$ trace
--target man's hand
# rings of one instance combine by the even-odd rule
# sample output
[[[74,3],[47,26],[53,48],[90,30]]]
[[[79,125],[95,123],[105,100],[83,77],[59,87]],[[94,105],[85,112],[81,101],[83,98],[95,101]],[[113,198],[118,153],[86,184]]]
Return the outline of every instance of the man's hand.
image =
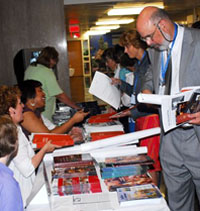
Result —
[[[192,119],[187,123],[198,125],[200,125],[200,112],[196,112],[198,113],[189,114],[188,117]]]

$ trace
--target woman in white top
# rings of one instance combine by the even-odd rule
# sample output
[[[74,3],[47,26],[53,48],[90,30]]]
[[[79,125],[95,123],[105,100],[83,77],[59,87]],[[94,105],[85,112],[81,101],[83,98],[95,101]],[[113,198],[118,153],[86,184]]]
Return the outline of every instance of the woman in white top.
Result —
[[[52,152],[58,146],[51,144],[51,141],[48,141],[46,145],[36,154],[34,152],[29,142],[23,133],[19,125],[18,125],[23,119],[22,111],[23,109],[23,105],[20,99],[20,93],[19,89],[15,87],[1,86],[0,89],[0,115],[9,114],[12,120],[18,127],[18,135],[19,147],[18,152],[15,158],[10,162],[9,168],[13,170],[15,179],[17,180],[20,186],[21,191],[23,200],[24,208],[26,205],[26,201],[29,196],[32,189],[35,177],[35,169],[38,167],[44,156],[48,152]]]

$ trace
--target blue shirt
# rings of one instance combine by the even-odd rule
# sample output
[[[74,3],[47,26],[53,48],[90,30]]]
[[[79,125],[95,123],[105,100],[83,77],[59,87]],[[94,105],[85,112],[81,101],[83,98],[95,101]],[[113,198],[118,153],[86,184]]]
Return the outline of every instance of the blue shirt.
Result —
[[[15,179],[14,179],[12,170],[10,170],[7,166],[0,162],[0,211],[23,211],[23,204],[20,190],[19,185]]]

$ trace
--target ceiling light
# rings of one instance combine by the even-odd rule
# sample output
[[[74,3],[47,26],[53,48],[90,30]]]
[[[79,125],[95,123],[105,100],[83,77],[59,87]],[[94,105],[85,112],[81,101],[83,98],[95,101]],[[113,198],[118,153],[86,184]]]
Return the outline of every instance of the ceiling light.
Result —
[[[102,26],[104,25],[101,26],[91,27],[90,30],[114,30],[119,28],[121,26],[119,25],[108,25]]]
[[[108,25],[123,24],[128,24],[134,21],[134,19],[133,18],[129,18],[127,19],[108,19],[100,20],[96,22],[96,25]]]
[[[160,8],[164,8],[163,2],[158,2],[156,3],[151,3],[139,5],[137,3],[135,6],[133,5],[125,7],[126,6],[120,7],[122,8],[118,7],[114,8],[110,10],[109,10],[107,14],[110,16],[121,15],[130,15],[139,14],[145,7],[150,6],[154,6]]]
[[[102,31],[96,30],[92,30],[88,31],[84,34],[87,35],[100,35],[105,34],[111,31],[109,30],[100,30]]]

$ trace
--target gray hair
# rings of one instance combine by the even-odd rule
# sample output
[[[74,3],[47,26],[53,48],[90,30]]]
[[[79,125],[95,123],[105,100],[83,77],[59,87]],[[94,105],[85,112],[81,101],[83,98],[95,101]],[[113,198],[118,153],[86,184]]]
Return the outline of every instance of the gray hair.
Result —
[[[157,24],[161,19],[164,19],[169,21],[172,22],[172,21],[169,16],[169,14],[164,10],[159,8],[154,12],[152,14],[150,20],[153,24]]]

